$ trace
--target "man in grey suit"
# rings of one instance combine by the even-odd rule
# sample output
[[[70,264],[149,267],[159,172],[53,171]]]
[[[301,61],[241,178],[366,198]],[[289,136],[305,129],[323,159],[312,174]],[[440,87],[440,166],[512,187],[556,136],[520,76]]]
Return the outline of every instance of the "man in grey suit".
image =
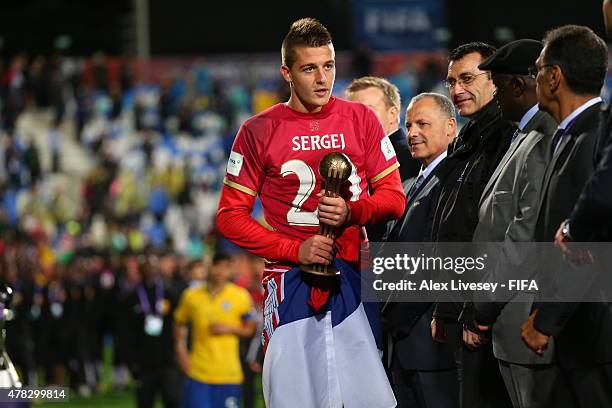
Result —
[[[538,109],[535,78],[529,72],[543,47],[540,41],[525,39],[509,43],[500,48],[480,65],[478,69],[491,71],[496,93],[504,118],[518,123],[518,128],[508,150],[493,173],[485,188],[480,200],[479,219],[473,238],[473,242],[501,242],[506,247],[511,247],[513,243],[533,241],[542,184],[549,157],[550,141],[557,124],[550,115]],[[515,408],[540,407],[547,397],[553,384],[554,368],[551,364],[551,350],[543,358],[536,355],[523,344],[520,335],[521,324],[528,318],[534,298],[534,294],[522,292],[511,301],[496,299],[494,303],[475,302],[475,321],[487,330],[493,325],[492,341],[494,354],[497,359],[506,388]],[[505,271],[526,270],[524,254],[519,250],[500,251],[504,256],[500,269],[492,269],[482,281],[505,281],[512,276],[503,276]]]
[[[433,303],[395,302],[391,300],[383,306],[383,316],[387,333],[392,343],[390,349],[392,381],[399,408],[455,408],[459,406],[459,388],[454,357],[454,343],[434,342],[430,333],[430,324],[433,312]],[[433,218],[440,191],[440,179],[443,175],[447,147],[456,135],[455,109],[451,100],[445,96],[433,93],[423,93],[413,98],[408,106],[406,116],[406,126],[411,155],[422,163],[418,178],[403,182],[408,203],[403,217],[390,224],[383,240],[389,242],[430,242]]]

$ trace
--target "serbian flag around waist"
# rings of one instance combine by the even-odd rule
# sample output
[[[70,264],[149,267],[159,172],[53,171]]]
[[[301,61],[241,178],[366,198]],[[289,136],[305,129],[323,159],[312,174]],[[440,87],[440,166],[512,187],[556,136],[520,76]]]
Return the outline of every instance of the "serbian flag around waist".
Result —
[[[299,407],[304,408],[337,408],[346,407],[391,408],[397,405],[381,361],[381,336],[378,303],[361,303],[360,295],[361,285],[360,274],[343,260],[335,259],[333,264],[340,272],[327,302],[317,313],[308,304],[311,296],[312,280],[318,277],[305,274],[297,267],[291,269],[277,268],[267,268],[264,274],[264,285],[266,293],[264,304],[264,326],[263,339],[266,350],[263,371],[263,390],[267,408]]]

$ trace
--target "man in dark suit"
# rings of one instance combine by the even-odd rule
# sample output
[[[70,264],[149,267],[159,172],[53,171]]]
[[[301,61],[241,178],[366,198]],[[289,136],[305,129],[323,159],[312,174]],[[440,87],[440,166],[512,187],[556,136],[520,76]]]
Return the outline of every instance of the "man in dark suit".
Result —
[[[603,113],[600,125],[600,133],[595,155],[596,169],[583,190],[575,206],[569,219],[564,220],[557,232],[555,239],[556,244],[566,253],[571,256],[571,245],[565,244],[571,241],[586,242],[599,241],[612,242],[612,123],[612,103],[609,103]],[[606,30],[608,38],[612,38],[612,0],[603,0],[602,8]]]
[[[383,316],[388,328],[388,334],[392,342],[391,353],[392,382],[399,407],[422,408],[454,408],[459,406],[457,374],[454,359],[454,344],[434,342],[430,333],[433,303],[388,302],[383,309]],[[413,98],[408,106],[406,114],[406,125],[411,155],[422,164],[418,177],[403,182],[408,203],[403,217],[391,223],[383,240],[387,242],[426,242],[430,240],[432,223],[440,189],[440,175],[443,169],[448,145],[456,135],[455,107],[446,96],[433,93],[423,93]]]
[[[555,242],[562,251],[571,257],[573,250],[572,245],[567,243],[572,241],[583,242],[612,242],[612,112],[609,104],[602,119],[606,123],[600,123],[599,147],[603,150],[595,156],[597,164],[595,171],[582,191],[578,200],[572,211],[571,216],[562,222],[555,236]]]
[[[492,269],[482,278],[482,282],[500,282],[519,278],[515,271],[523,275],[528,268],[521,244],[514,247],[514,243],[533,241],[542,182],[549,158],[550,141],[557,124],[550,115],[538,109],[535,77],[529,74],[543,46],[540,41],[524,39],[511,42],[500,48],[480,65],[480,69],[491,71],[493,81],[497,88],[496,95],[505,118],[518,124],[518,129],[509,148],[487,184],[480,200],[479,221],[474,234],[474,242],[498,242],[505,248],[500,253],[500,267]],[[528,318],[535,294],[521,291],[510,303],[507,299],[492,298],[490,303],[478,302],[474,304],[476,321],[488,329],[493,325],[492,337],[494,354],[497,359],[506,388],[515,408],[540,407],[546,401],[554,379],[554,368],[552,364],[552,349],[543,357],[539,357],[526,348],[520,338],[520,326]],[[506,271],[512,271],[513,275],[508,276]]]
[[[502,117],[498,102],[494,97],[495,86],[492,81],[490,72],[479,69],[479,65],[495,51],[495,47],[482,43],[470,43],[461,46],[451,52],[446,82],[453,101],[460,115],[470,119],[448,150],[447,164],[448,176],[443,177],[439,202],[435,213],[432,230],[432,240],[438,242],[471,242],[478,220],[479,200],[490,177],[508,148],[516,127]],[[438,337],[444,332],[442,322],[465,325],[462,335],[457,340],[457,356],[462,406],[468,408],[496,408],[511,406],[490,343],[477,349],[467,348],[462,339],[469,340],[478,336],[477,330],[473,327],[473,318],[468,310],[463,311],[463,298],[456,302],[440,303],[436,306],[432,323],[432,335]]]
[[[551,144],[551,159],[546,172],[535,238],[540,241],[552,241],[560,223],[570,215],[583,187],[593,172],[594,168],[593,158],[598,136],[601,100],[599,95],[607,70],[607,48],[605,42],[587,27],[569,25],[552,30],[544,36],[544,48],[536,62],[537,78],[537,95],[540,108],[550,113],[560,123]],[[522,337],[526,344],[538,354],[543,354],[551,338],[555,337],[555,355],[558,371],[552,407],[612,407],[612,372],[609,367],[612,362],[612,319],[607,302],[592,302],[594,287],[589,294],[590,302],[542,302],[534,305],[534,311],[522,327]]]
[[[369,76],[365,76],[354,80],[350,83],[345,92],[348,100],[360,102],[372,108],[377,115],[383,126],[385,132],[394,148],[400,166],[399,170],[402,182],[418,175],[421,164],[411,156],[406,135],[403,129],[399,126],[401,103],[399,91],[397,87],[384,78]],[[375,242],[380,241],[386,229],[386,223],[366,225],[368,240]]]

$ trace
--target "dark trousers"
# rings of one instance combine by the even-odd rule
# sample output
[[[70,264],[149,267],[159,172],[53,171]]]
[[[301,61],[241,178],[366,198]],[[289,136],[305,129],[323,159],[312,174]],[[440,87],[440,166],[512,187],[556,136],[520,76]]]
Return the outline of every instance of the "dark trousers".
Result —
[[[255,373],[251,369],[247,360],[247,356],[248,350],[253,338],[242,338],[240,341],[240,350],[241,364],[244,376],[242,387],[242,396],[243,408],[253,408],[255,405],[255,381],[256,383]]]
[[[460,394],[461,408],[512,408],[512,404],[507,392],[499,370],[497,359],[493,355],[491,342],[473,351],[468,349],[463,343],[461,336],[459,339],[460,344],[457,349],[457,360],[458,376],[460,387]]]
[[[181,401],[183,386],[183,377],[180,371],[175,368],[166,368],[141,372],[139,378],[136,391],[137,403],[138,408],[153,408],[158,393],[160,393],[164,408],[179,408]]]
[[[602,364],[593,367],[574,369],[570,369],[558,367],[557,375],[553,389],[551,401],[545,408],[612,408],[612,364]]]
[[[558,369],[553,365],[527,365],[510,363],[499,359],[499,368],[506,386],[507,391],[511,399],[514,408],[544,408],[551,400],[553,388]]]
[[[396,357],[392,364],[392,384],[398,404],[398,408],[459,408],[459,390],[456,369],[422,371],[412,370],[404,370],[401,366]]]

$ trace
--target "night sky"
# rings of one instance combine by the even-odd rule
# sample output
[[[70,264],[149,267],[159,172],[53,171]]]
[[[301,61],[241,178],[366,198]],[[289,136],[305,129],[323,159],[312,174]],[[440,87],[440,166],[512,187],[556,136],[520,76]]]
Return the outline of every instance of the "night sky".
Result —
[[[213,2],[209,0],[158,0],[150,2],[151,48],[153,55],[189,55],[211,53],[276,52],[291,22],[300,17],[311,16],[319,18],[332,32],[336,49],[343,50],[351,48],[351,0],[271,1],[247,2],[229,1]],[[88,55],[99,49],[111,55],[120,55],[131,50],[135,40],[130,25],[132,21],[132,1],[128,0],[23,0],[19,1],[3,0],[0,4],[0,36],[3,42],[2,52],[5,56],[25,49],[29,54],[50,53],[57,35],[70,35],[72,44],[67,53],[74,55]],[[486,0],[461,1],[457,0],[446,0],[448,13],[447,18],[451,36],[448,46],[452,47],[464,42],[478,40],[499,44],[495,32],[496,27],[509,27],[514,33],[514,38],[541,38],[546,30],[559,25],[571,23],[588,25],[600,35],[604,35],[601,13],[601,0],[572,1],[544,0],[501,2]]]

